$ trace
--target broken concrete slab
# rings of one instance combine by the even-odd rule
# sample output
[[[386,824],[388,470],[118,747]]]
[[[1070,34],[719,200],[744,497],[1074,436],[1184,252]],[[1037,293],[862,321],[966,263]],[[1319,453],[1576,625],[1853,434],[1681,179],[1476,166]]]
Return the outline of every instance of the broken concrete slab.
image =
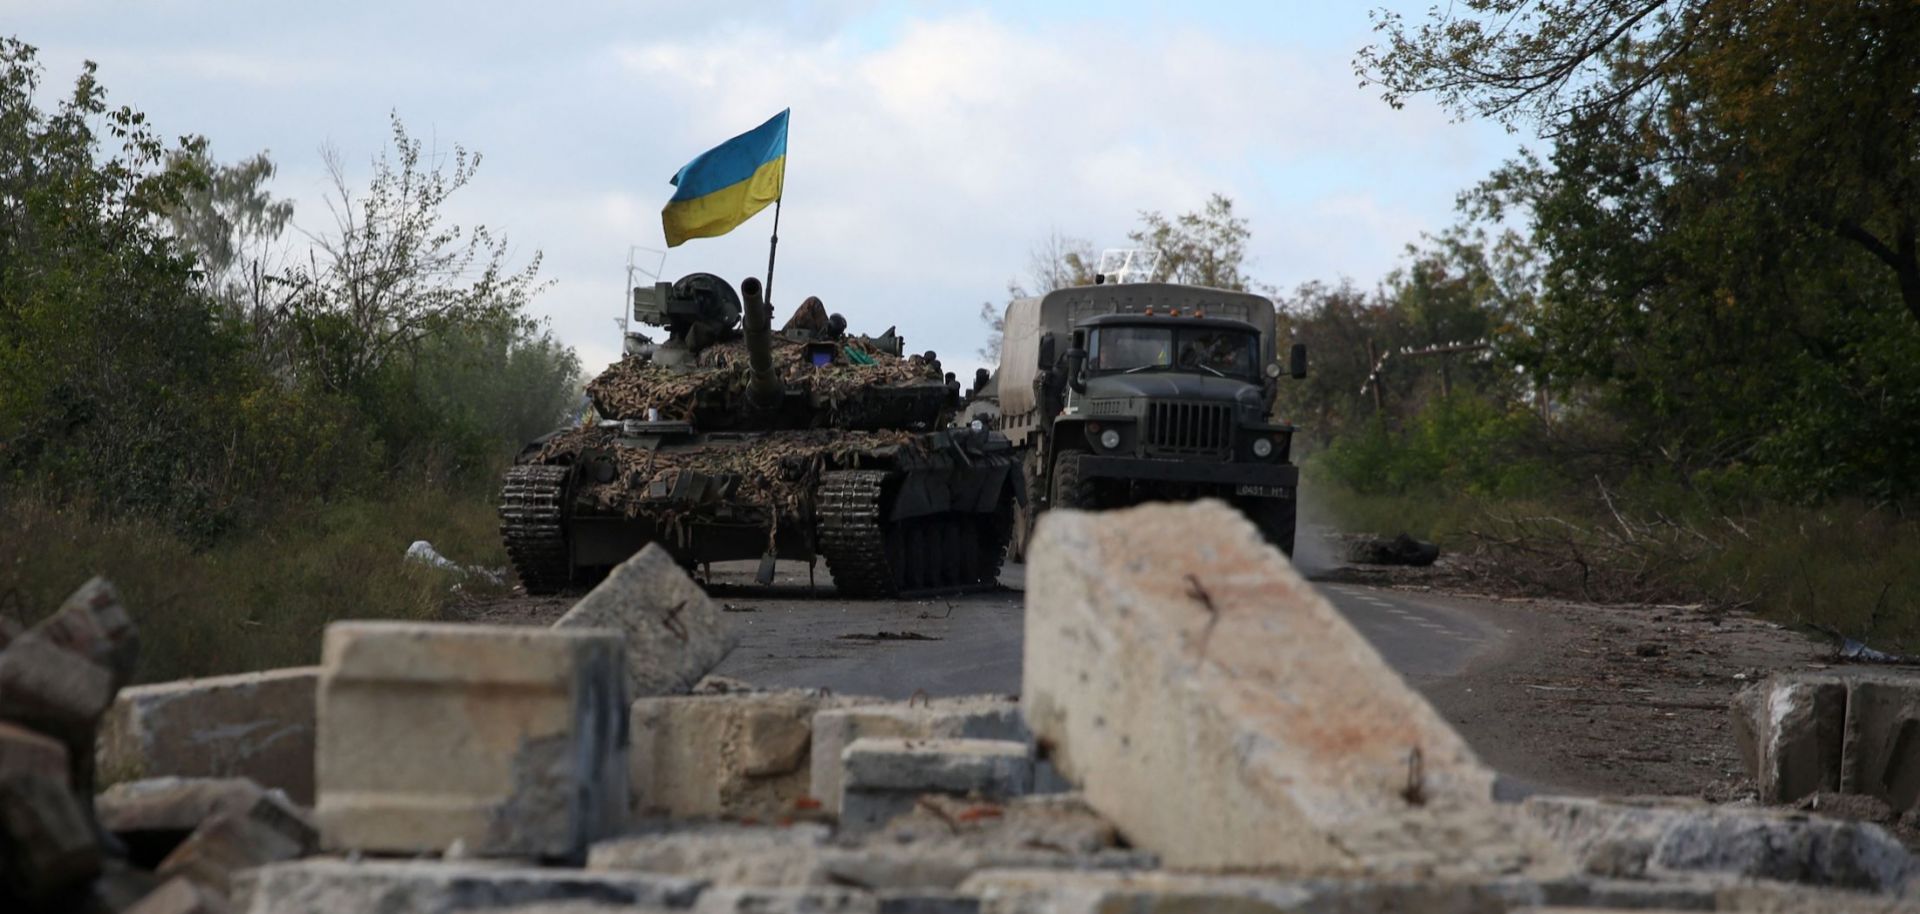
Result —
[[[1261,866],[1323,872],[1365,872],[1377,863],[1345,847],[1355,837],[1387,852],[1396,867],[1423,849],[1470,871],[1475,862],[1427,828],[1451,816],[1474,822],[1475,832],[1505,828],[1517,844],[1554,856],[1527,837],[1528,823],[1492,808],[1493,774],[1422,697],[1405,685],[1366,641],[1232,507],[1211,500],[1185,505],[1157,504],[1098,514],[1051,511],[1040,522],[1028,569],[1023,703],[1029,724],[1059,767],[1135,846],[1161,854],[1169,865],[1212,868]],[[1533,861],[1549,871],[1561,861]]]
[[[1741,690],[1733,700],[1734,739],[1749,772],[1754,775],[1759,796],[1764,802],[1789,803],[1819,792],[1834,792],[1840,789],[1843,741],[1847,701],[1847,684],[1839,675],[1805,673],[1774,677]]]
[[[138,654],[137,629],[112,584],[102,577],[94,577],[70,595],[54,613],[31,629],[57,645],[109,671],[115,690],[132,682]]]
[[[169,880],[126,910],[123,914],[227,914],[232,910],[224,893],[184,877],[176,877]]]
[[[281,789],[296,802],[310,806],[314,800],[313,770],[316,696],[320,668],[316,666],[186,680],[122,689],[100,724],[98,767],[110,780],[169,776],[192,777],[245,777],[264,787]]]
[[[717,603],[708,597],[663,548],[651,542],[637,554],[618,566],[553,626],[557,629],[611,629],[621,633],[625,643],[627,689],[631,697],[686,693],[739,642]]]
[[[434,914],[569,901],[607,905],[685,909],[691,906],[705,885],[701,881],[654,875],[424,861],[354,861],[320,859],[267,865],[241,873],[235,881],[236,910],[248,914],[336,914],[340,912],[381,911]]]
[[[659,833],[616,838],[593,845],[586,863],[588,870],[646,872],[696,878],[727,886],[802,886],[831,884],[820,853],[830,836],[830,830],[820,823],[799,823],[790,827],[711,824]]]
[[[1713,875],[1796,883],[1812,886],[1874,892],[1898,892],[1920,880],[1920,863],[1892,835],[1872,824],[1820,818],[1784,810],[1730,808],[1671,798],[1613,799],[1535,795],[1522,802],[1522,808],[1591,875],[1633,879],[1669,879]]]
[[[0,780],[16,774],[35,774],[53,779],[64,785],[68,783],[69,769],[67,750],[62,742],[23,727],[0,721]]]
[[[847,790],[886,790],[975,794],[989,798],[1007,798],[1025,794],[1032,781],[1032,747],[1024,742],[955,738],[899,738],[867,737],[855,741],[842,753]]]
[[[73,757],[77,749],[84,749],[89,772],[95,724],[111,703],[116,688],[112,671],[60,646],[37,628],[14,640],[4,651],[0,651],[0,718],[62,740],[68,747],[70,767],[81,761]]]
[[[867,699],[828,698],[811,689],[639,698],[631,706],[631,774],[633,815],[679,818],[758,818],[770,820],[810,810],[812,723],[819,708],[848,706]]]
[[[11,896],[38,903],[84,886],[101,871],[103,852],[85,808],[69,789],[66,780],[28,772],[0,779],[0,882],[0,898]]]
[[[319,695],[316,770],[318,816],[327,848],[392,853],[438,852],[460,841],[473,856],[577,858],[593,840],[617,831],[627,813],[628,727],[622,639],[615,633],[597,630],[548,630],[478,625],[354,622],[332,624],[327,630]]]
[[[247,809],[266,793],[260,786],[245,778],[194,778],[164,777],[117,783],[96,797],[96,810],[103,827],[117,834],[166,831],[188,833],[204,821],[224,811]]]
[[[823,710],[814,716],[811,755],[811,796],[825,804],[827,811],[838,814],[844,776],[842,757],[847,746],[859,738],[872,737],[993,739],[1031,742],[1032,737],[1020,713],[1018,702],[1003,696],[988,695],[889,703],[864,704],[856,707]]]
[[[1025,742],[967,739],[914,739],[865,737],[850,744],[843,754],[844,779],[840,817],[842,828],[855,831],[877,828],[913,810],[923,794],[952,794],[988,800],[1005,800],[1029,791],[1033,778],[1032,748]]]
[[[264,792],[246,808],[225,810],[204,821],[157,866],[156,873],[162,877],[183,876],[227,895],[232,875],[245,869],[306,856],[318,849],[319,831],[301,810],[291,805],[279,792]]]
[[[1843,793],[1862,794],[1884,800],[1897,816],[1920,805],[1920,676],[1880,672],[1849,675],[1839,788]]]

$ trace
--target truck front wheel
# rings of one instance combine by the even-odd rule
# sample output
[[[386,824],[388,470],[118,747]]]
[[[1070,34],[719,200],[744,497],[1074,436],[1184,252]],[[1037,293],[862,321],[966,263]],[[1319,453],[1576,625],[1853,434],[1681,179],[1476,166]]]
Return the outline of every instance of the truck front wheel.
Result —
[[[1079,510],[1096,510],[1100,507],[1096,481],[1083,475],[1082,468],[1083,452],[1071,451],[1056,457],[1051,484],[1051,496],[1049,508],[1063,508]]]
[[[1296,516],[1296,505],[1294,499],[1256,498],[1241,499],[1239,507],[1242,513],[1255,524],[1267,541],[1289,557],[1293,555],[1295,540]]]

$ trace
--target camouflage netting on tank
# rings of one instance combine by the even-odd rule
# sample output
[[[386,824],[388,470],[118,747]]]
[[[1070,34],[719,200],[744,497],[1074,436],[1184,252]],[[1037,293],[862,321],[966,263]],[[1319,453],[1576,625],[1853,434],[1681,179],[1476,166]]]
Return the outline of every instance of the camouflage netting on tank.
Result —
[[[659,409],[661,419],[692,421],[702,401],[733,404],[749,385],[750,369],[746,345],[738,339],[707,347],[698,354],[692,371],[674,371],[631,356],[612,366],[588,385],[586,390],[601,414],[612,419],[642,419],[649,407]],[[857,397],[867,388],[943,379],[936,367],[916,354],[903,359],[852,339],[843,344],[843,353],[830,365],[816,367],[807,362],[804,344],[775,336],[772,355],[775,370],[790,389],[807,390],[828,406]],[[852,364],[844,352],[856,351],[873,364]]]
[[[633,517],[646,513],[659,514],[682,506],[645,505],[650,493],[660,497],[675,490],[682,473],[697,473],[717,482],[732,481],[723,499],[728,504],[768,508],[768,521],[795,516],[822,471],[850,464],[857,455],[885,448],[918,448],[918,437],[907,431],[860,432],[829,429],[771,432],[750,439],[659,450],[616,446],[618,431],[614,426],[588,426],[567,431],[549,440],[536,460],[542,463],[567,462],[590,450],[616,462],[613,478],[601,483],[590,476],[578,482],[580,494],[601,511]]]

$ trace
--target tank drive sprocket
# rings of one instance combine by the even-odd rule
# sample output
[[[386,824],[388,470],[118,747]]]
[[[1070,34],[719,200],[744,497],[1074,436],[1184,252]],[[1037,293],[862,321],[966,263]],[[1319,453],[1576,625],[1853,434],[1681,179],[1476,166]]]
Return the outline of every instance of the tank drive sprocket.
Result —
[[[570,467],[531,464],[512,467],[506,475],[500,502],[501,532],[510,559],[526,591],[530,594],[548,594],[558,592],[570,583],[572,576],[571,562],[564,529],[564,503]]]

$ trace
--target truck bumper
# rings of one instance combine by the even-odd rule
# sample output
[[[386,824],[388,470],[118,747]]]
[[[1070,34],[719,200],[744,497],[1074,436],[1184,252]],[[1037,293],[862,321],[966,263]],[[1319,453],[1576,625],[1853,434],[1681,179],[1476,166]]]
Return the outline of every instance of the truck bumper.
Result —
[[[1204,483],[1230,486],[1249,485],[1291,489],[1298,488],[1298,466],[1287,464],[1221,463],[1088,455],[1081,462],[1082,474],[1093,477],[1189,483]]]

